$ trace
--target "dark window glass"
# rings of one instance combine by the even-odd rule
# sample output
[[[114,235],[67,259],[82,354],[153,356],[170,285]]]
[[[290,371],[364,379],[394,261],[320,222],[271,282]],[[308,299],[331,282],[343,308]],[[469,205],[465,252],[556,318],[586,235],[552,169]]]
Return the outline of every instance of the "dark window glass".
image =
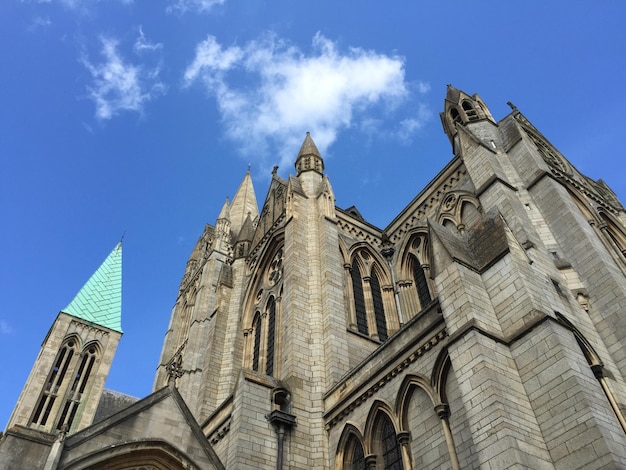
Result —
[[[253,323],[254,335],[254,340],[253,359],[252,368],[254,371],[258,371],[259,365],[260,346],[261,336],[261,327],[260,316],[258,312],[257,312],[254,319]]]
[[[387,327],[380,283],[375,271],[373,271],[370,280],[370,285],[372,294],[376,324],[378,334],[380,341],[385,341],[388,337]]]
[[[351,466],[351,470],[366,470],[365,459],[363,448],[360,442],[355,438],[352,439],[354,440]]]
[[[383,419],[381,432],[383,460],[384,464],[384,469],[389,470],[401,470],[403,469],[401,452],[393,424],[386,415]]]
[[[352,279],[357,326],[358,331],[363,334],[369,334],[368,328],[362,280],[360,271],[356,259],[352,265],[351,275]]]
[[[415,284],[417,291],[420,303],[421,308],[426,307],[431,301],[430,293],[424,271],[418,260],[415,257],[413,260],[413,273]]]
[[[269,302],[268,309],[268,330],[267,343],[266,370],[266,374],[271,375],[273,374],[274,366],[274,350],[275,328],[276,307],[276,303],[274,297],[271,297]]]

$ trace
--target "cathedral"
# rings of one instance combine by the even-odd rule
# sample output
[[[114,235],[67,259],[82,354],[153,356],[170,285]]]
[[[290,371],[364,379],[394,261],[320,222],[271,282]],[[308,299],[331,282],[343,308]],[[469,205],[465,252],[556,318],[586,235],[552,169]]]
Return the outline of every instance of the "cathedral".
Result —
[[[626,212],[608,185],[582,175],[514,105],[508,115],[496,122],[482,98],[448,86],[440,118],[455,155],[384,229],[367,222],[356,207],[337,208],[330,178],[312,136],[306,135],[295,160],[295,173],[284,180],[274,171],[260,207],[249,171],[231,201],[226,200],[214,224],[206,224],[187,262],[164,341],[152,393],[141,400],[103,388],[121,333],[121,247],[120,243],[53,322],[0,441],[0,469],[82,470],[255,469],[621,469],[626,468]]]

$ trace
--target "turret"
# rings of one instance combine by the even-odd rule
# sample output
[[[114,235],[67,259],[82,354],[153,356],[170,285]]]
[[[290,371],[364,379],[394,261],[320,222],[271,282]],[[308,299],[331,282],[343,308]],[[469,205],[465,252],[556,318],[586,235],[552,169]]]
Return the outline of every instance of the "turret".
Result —
[[[318,190],[318,186],[322,179],[324,170],[324,162],[316,145],[311,137],[309,132],[307,132],[303,143],[298,154],[295,164],[296,174],[301,181],[302,187],[306,194],[315,194]]]
[[[495,121],[488,108],[477,93],[471,96],[462,91],[457,89],[449,84],[447,88],[447,94],[444,103],[444,112],[440,113],[441,120],[444,130],[452,143],[457,132],[457,126],[484,120],[488,120],[495,124]]]

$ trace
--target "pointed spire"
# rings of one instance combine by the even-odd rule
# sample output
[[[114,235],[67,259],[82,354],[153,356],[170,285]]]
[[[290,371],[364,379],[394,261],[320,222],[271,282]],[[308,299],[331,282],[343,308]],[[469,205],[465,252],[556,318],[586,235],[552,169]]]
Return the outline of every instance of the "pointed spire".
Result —
[[[217,218],[217,220],[225,219],[229,219],[230,215],[230,206],[228,197],[226,197],[226,199],[219,214]]]
[[[121,240],[100,266],[79,291],[69,305],[62,310],[64,313],[110,329],[115,331],[122,332],[121,323],[122,277],[122,245]]]
[[[296,173],[298,176],[304,171],[312,170],[322,174],[324,170],[324,163],[319,151],[312,138],[311,137],[309,132],[307,132],[304,140],[297,157],[295,165],[296,169]]]
[[[258,207],[254,189],[250,173],[250,170],[248,170],[230,205],[230,213],[231,229],[232,233],[238,233],[243,225],[246,218],[249,213],[253,219],[258,216]]]

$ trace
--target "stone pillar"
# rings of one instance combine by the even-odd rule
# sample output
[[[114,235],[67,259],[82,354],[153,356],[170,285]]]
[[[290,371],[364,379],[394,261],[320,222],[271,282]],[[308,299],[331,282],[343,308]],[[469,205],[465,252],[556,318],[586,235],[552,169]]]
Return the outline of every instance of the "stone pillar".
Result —
[[[434,408],[437,415],[440,419],[444,436],[445,436],[448,453],[450,457],[451,468],[454,470],[460,470],[460,467],[457,453],[450,427],[449,420],[450,413],[448,404],[442,403],[435,406]]]

